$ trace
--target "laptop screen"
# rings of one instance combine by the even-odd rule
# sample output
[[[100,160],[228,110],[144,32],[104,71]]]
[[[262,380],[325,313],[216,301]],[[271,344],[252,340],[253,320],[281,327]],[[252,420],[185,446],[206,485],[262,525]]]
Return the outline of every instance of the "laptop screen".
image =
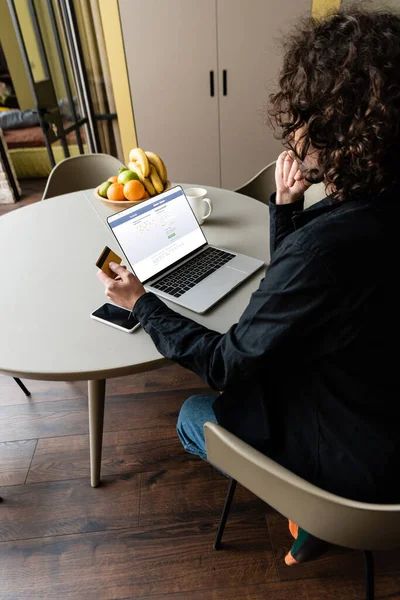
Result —
[[[179,185],[169,190],[125,210],[108,217],[107,221],[131,266],[140,281],[144,282],[189,254],[204,245],[207,241],[188,202],[183,190]]]

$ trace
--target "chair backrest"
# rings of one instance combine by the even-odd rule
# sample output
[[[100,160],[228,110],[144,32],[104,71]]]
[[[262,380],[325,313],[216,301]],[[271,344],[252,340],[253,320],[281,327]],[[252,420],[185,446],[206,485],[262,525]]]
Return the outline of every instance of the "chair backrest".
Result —
[[[326,192],[325,185],[322,181],[321,183],[314,184],[306,190],[305,195],[304,208],[307,208],[316,202],[321,200],[327,196]]]
[[[239,188],[235,190],[238,193],[244,194],[262,202],[263,203],[268,205],[271,194],[276,191],[275,180],[275,170],[276,160],[267,165],[249,181]]]
[[[269,204],[270,196],[276,191],[275,178],[275,172],[276,160],[267,165],[248,182],[239,188],[235,190],[238,193],[244,194],[262,202],[265,204]],[[311,186],[305,193],[305,200],[304,207],[306,208],[318,201],[326,197],[325,188],[324,183],[319,183]]]
[[[65,159],[57,164],[52,170],[49,177],[41,200],[84,189],[95,188],[111,176],[118,174],[118,169],[124,166],[118,159],[113,156],[106,154],[99,153],[97,154],[85,154]]]
[[[298,524],[302,528],[316,537],[336,545],[363,550],[382,550],[400,547],[400,505],[372,504],[353,501],[327,492],[297,476],[244,442],[217,424],[207,422],[204,426],[207,457],[209,462],[237,481],[271,506],[284,516]]]

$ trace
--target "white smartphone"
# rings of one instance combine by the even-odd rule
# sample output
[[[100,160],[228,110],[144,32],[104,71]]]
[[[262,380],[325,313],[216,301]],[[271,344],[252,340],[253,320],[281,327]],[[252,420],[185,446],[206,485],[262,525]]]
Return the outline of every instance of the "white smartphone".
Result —
[[[111,303],[105,303],[90,314],[91,318],[99,321],[128,333],[135,331],[140,325],[139,321],[131,315],[129,310],[113,304]]]

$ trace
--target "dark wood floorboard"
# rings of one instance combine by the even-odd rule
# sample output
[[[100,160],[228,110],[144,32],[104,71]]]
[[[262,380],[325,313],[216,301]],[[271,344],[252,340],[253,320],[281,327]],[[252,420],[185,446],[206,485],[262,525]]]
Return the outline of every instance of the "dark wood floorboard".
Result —
[[[29,469],[38,440],[33,440],[24,440],[16,442],[6,442],[0,443],[0,486],[24,484],[28,474]]]
[[[86,397],[69,400],[60,400],[33,404],[28,401],[24,404],[3,406],[0,415],[0,442],[88,433],[88,410]],[[175,426],[180,407],[185,399],[192,392],[184,390],[173,391],[169,390],[164,392],[152,392],[141,394],[107,395],[104,425],[104,431],[125,431],[131,429],[137,429],[154,427]]]
[[[108,381],[101,486],[91,489],[89,478],[87,387],[85,382],[61,382],[23,381],[33,394],[26,398],[11,377],[0,376],[0,495],[5,497],[0,509],[0,600],[232,600],[364,600],[362,560],[360,553],[334,548],[318,560],[291,568],[285,566],[284,557],[292,542],[285,519],[262,503],[249,492],[238,486],[223,540],[223,549],[215,553],[212,547],[227,488],[225,477],[201,460],[186,453],[177,439],[175,428],[179,408],[186,397],[200,391],[209,391],[195,375],[175,365],[169,365],[155,371]],[[400,600],[400,552],[374,553],[377,568],[376,600]],[[0,216],[41,200],[46,180],[22,180],[23,200],[13,205],[0,205]]]
[[[308,600],[309,596],[305,590],[297,590],[296,587],[289,583],[284,584],[278,583],[271,584],[260,584],[243,586],[229,587],[193,592],[189,596],[185,593],[154,595],[141,596],[141,600],[189,600],[221,600],[292,600]],[[137,597],[131,597],[123,600],[136,600]]]
[[[125,377],[111,379],[107,381],[107,394],[129,394],[155,391],[182,390],[197,390],[205,387],[203,382],[197,375],[190,371],[172,364],[156,370]]]
[[[334,580],[325,580],[325,584],[322,588],[320,580],[308,580],[301,582],[287,582],[228,587],[197,592],[193,592],[189,595],[184,593],[141,596],[141,600],[198,600],[365,600],[365,594],[362,581],[357,582],[347,579],[339,578]],[[399,586],[393,577],[382,577],[376,589],[376,600],[394,600],[400,598]],[[124,599],[125,600],[136,600],[137,596]]]
[[[25,404],[7,406],[3,406],[0,412],[0,441],[12,441],[45,437],[52,437],[58,435],[70,435],[76,433],[88,433],[88,419],[87,400],[82,398],[71,400],[62,400],[44,403],[32,404],[27,400]]]
[[[27,397],[19,387],[11,376],[0,375],[0,388],[1,392],[0,399],[0,407],[12,405],[32,405],[41,402],[47,402],[55,400],[64,400],[87,397],[87,382],[51,382],[25,379],[21,379],[32,395]]]
[[[48,598],[68,598],[106,600],[165,593],[184,592],[189,599],[193,591],[258,584],[268,581],[277,581],[271,550],[265,538],[265,531],[258,522],[247,524],[234,520],[229,527],[229,534],[232,540],[228,551],[213,551],[212,547],[215,525],[205,527],[203,523],[194,522],[172,526],[110,531],[27,540],[1,544],[2,566],[7,576],[3,578],[2,593],[4,599],[25,598],[32,600]]]
[[[178,468],[189,463],[199,465],[199,460],[188,453],[184,452],[176,434],[174,427],[150,427],[139,429],[104,433],[103,438],[102,471],[104,475],[128,473],[138,473],[148,471]],[[85,435],[48,438],[39,440],[29,472],[27,483],[63,480],[77,478],[88,478],[90,473],[89,464],[89,436]]]
[[[143,473],[141,481],[141,501],[139,522],[141,526],[204,519],[219,519],[229,485],[228,479],[202,460],[201,464],[188,465],[183,468],[169,470],[165,469],[152,472]],[[231,509],[230,518],[238,514],[246,515],[249,524],[254,518],[263,517],[268,509],[266,505],[241,486],[238,486]],[[268,540],[268,532],[266,528],[264,537]]]
[[[126,474],[121,476],[103,477],[102,485],[95,490],[90,485],[89,481],[84,479],[49,483],[4,487],[0,488],[1,494],[5,501],[1,504],[0,541],[18,540],[79,533],[83,532],[136,527],[138,523],[140,488],[140,475]]]

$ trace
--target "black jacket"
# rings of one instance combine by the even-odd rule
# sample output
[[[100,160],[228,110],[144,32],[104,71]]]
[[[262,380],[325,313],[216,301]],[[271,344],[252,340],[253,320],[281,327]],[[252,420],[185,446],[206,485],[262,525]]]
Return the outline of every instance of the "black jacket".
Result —
[[[270,202],[270,231],[271,261],[265,276],[239,321],[225,335],[212,331],[173,311],[151,293],[141,296],[133,312],[163,355],[194,371],[215,390],[222,391],[213,406],[217,421],[223,426],[294,472],[327,490],[355,499],[375,502],[400,502],[397,478],[400,457],[398,372],[397,348],[400,301],[395,291],[399,257],[398,210],[396,200],[332,202],[329,197],[305,210],[302,200],[290,205],[275,205],[273,196]]]

